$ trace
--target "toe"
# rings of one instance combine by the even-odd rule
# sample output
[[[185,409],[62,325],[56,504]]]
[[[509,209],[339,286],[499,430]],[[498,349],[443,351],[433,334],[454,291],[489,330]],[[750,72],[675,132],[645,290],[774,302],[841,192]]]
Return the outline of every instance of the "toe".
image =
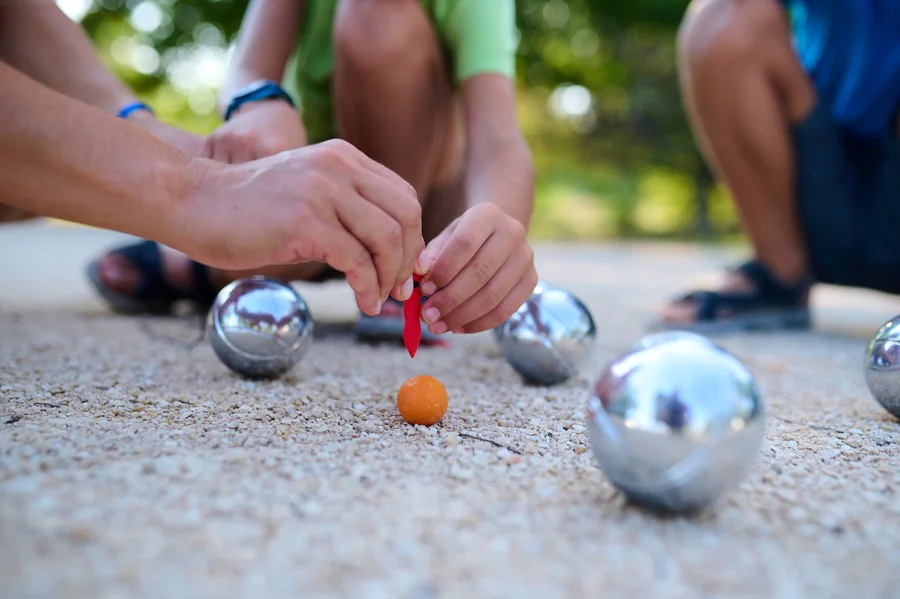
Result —
[[[101,257],[98,261],[98,273],[101,284],[110,290],[119,293],[126,294],[130,294],[134,292],[140,283],[141,277],[140,273],[123,257],[115,253],[110,253]]]

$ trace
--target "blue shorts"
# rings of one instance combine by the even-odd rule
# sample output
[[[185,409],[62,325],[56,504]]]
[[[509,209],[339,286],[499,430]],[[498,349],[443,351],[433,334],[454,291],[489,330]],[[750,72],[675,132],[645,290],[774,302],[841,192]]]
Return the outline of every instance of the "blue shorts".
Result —
[[[826,105],[820,103],[804,122],[793,128],[797,163],[796,195],[814,277],[822,283],[871,289],[900,295],[900,141],[893,136],[875,144],[862,144],[843,134]]]

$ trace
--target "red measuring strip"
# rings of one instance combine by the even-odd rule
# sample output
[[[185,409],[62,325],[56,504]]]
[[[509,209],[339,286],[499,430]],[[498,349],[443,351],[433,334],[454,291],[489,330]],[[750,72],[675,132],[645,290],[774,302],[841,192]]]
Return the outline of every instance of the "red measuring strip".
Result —
[[[419,285],[422,276],[413,274],[414,285],[412,294],[409,299],[404,302],[404,327],[403,336],[404,344],[411,358],[414,357],[420,344],[422,335],[420,318],[421,308],[421,293]]]

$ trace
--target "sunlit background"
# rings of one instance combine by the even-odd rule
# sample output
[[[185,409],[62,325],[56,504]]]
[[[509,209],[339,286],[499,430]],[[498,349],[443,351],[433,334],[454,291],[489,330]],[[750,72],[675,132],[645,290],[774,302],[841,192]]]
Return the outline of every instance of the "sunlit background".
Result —
[[[520,120],[532,148],[538,171],[538,195],[533,230],[534,238],[579,240],[644,237],[685,238],[725,241],[738,238],[735,213],[724,191],[713,183],[688,130],[679,95],[675,65],[675,34],[688,0],[517,0],[520,39],[518,70]],[[248,0],[57,0],[58,5],[73,19],[82,23],[93,39],[104,61],[168,122],[199,133],[209,132],[219,124],[215,98],[225,74]]]

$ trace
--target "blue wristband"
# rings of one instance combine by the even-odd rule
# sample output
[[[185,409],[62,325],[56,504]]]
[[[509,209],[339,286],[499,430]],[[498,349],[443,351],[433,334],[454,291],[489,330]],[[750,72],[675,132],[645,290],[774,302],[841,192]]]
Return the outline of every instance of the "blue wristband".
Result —
[[[122,119],[126,119],[129,115],[138,110],[144,110],[148,111],[151,115],[154,114],[152,109],[146,104],[140,101],[136,101],[127,105],[120,109],[117,113],[117,117]]]
[[[229,102],[224,115],[224,120],[227,121],[231,118],[235,111],[245,104],[270,99],[280,99],[286,101],[291,107],[297,107],[291,97],[277,82],[269,80],[261,80],[250,84],[236,93]]]

